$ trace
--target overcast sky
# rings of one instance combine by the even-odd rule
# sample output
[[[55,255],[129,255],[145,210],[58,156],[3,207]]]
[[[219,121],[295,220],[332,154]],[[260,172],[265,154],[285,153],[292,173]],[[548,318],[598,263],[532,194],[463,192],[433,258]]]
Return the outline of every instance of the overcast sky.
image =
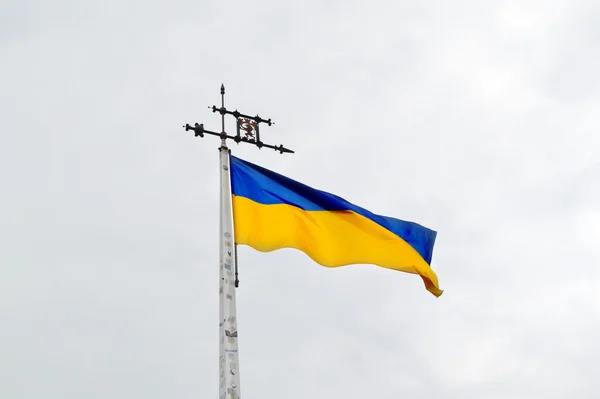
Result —
[[[235,145],[232,153],[315,187],[330,191],[374,212],[423,224],[439,232],[432,263],[445,293],[439,299],[428,293],[419,277],[363,264],[333,270],[316,265],[303,253],[289,249],[264,254],[241,246],[238,304],[242,398],[287,399],[443,398],[460,399],[600,397],[600,245],[600,3],[596,1],[298,1],[81,1],[3,0],[0,6],[0,191],[0,399],[218,398],[218,139],[196,138],[180,126],[196,121],[218,131],[221,119],[206,107],[219,103],[219,85],[226,84],[226,106],[275,120],[275,126],[261,130],[264,140],[297,150],[293,156]]]

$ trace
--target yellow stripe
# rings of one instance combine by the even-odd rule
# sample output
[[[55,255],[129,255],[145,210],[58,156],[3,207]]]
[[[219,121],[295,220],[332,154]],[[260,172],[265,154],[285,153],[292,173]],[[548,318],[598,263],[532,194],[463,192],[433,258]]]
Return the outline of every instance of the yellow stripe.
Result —
[[[333,267],[354,264],[372,264],[391,269],[421,275],[428,290],[437,296],[441,295],[436,275],[424,259],[407,243],[399,237],[376,223],[352,211],[305,211],[299,208],[285,204],[264,205],[246,198],[233,195],[233,209],[235,229],[235,239],[238,244],[247,245],[259,251],[267,252],[283,248],[295,248],[305,253],[322,266]]]

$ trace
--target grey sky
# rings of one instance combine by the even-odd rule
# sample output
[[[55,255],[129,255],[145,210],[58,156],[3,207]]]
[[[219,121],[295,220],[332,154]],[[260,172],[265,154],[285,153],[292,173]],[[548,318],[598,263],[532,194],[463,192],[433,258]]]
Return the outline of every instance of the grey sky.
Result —
[[[274,119],[276,125],[263,131],[265,139],[297,150],[294,156],[233,146],[234,154],[345,198],[375,212],[418,222],[439,231],[432,264],[446,293],[438,299],[429,294],[418,277],[362,265],[330,270],[317,265],[299,251],[283,250],[266,254],[240,248],[241,285],[238,294],[242,395],[246,398],[453,398],[462,399],[599,397],[600,273],[600,183],[600,135],[600,4],[596,1],[436,1],[305,2],[110,1],[4,1],[0,6],[0,121],[2,127],[0,221],[0,399],[141,398],[217,398],[218,384],[218,166],[217,139],[195,139],[181,124],[199,122],[218,130],[219,118],[206,107],[219,101],[218,86],[225,82],[228,106]]]

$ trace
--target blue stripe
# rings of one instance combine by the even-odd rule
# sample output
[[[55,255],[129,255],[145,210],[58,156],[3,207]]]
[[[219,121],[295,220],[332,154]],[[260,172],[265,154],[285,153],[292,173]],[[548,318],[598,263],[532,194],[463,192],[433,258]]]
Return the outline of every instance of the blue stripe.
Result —
[[[431,265],[432,254],[437,232],[418,224],[375,214],[365,209],[352,204],[340,197],[320,190],[315,189],[267,169],[235,157],[231,155],[230,162],[232,191],[233,195],[244,197],[265,205],[278,204],[288,204],[309,211],[327,211],[350,210],[370,219],[397,235],[413,247],[423,258],[427,263]]]

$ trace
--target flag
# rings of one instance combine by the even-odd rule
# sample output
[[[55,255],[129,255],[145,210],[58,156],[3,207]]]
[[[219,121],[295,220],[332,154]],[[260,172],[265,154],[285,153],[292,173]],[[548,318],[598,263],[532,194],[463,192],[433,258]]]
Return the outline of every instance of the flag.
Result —
[[[430,267],[436,232],[418,224],[376,214],[352,204],[340,197],[308,186],[244,160],[230,156],[230,166],[235,240],[237,244],[246,245],[260,251],[267,252],[284,248],[294,248],[303,252],[322,266],[335,267],[353,264],[370,264],[404,272],[420,275],[428,291],[437,296],[441,295],[436,274]]]

